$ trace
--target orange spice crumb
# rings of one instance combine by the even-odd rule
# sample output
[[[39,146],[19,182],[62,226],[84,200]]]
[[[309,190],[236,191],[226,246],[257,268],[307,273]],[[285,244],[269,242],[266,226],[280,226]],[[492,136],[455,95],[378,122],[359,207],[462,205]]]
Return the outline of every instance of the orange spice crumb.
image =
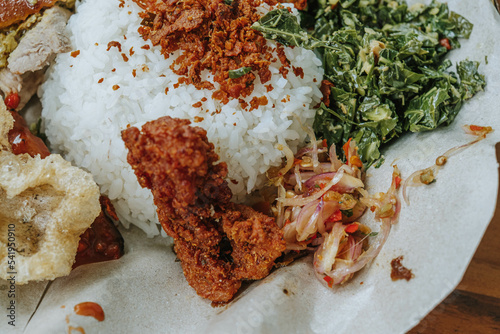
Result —
[[[302,68],[300,67],[298,67],[292,66],[293,71],[295,75],[296,76],[301,78],[302,80],[304,77],[304,72]]]
[[[103,82],[104,80],[104,78],[100,78],[98,81],[99,84]]]
[[[246,100],[240,99],[239,99],[239,102],[242,108],[245,109],[247,108],[248,104],[248,103],[244,101]]]
[[[285,103],[290,101],[290,95],[286,94],[288,95],[284,96],[286,97],[282,99],[281,102]]]
[[[110,42],[109,42],[107,46],[107,50],[105,51],[109,51],[111,48],[112,47],[117,47],[120,53],[122,51],[121,46],[122,45],[118,42],[116,41],[112,41]]]
[[[263,106],[268,104],[268,100],[266,96],[263,96],[259,97],[254,97],[250,102],[250,111],[256,109],[260,106]]]
[[[199,123],[203,121],[204,119],[203,117],[195,116],[194,118],[194,122],[197,123]]]
[[[135,69],[133,69],[132,72],[133,77],[136,77],[137,73],[137,70]]]
[[[121,53],[122,57],[125,62],[128,62],[129,58],[123,53]]]
[[[115,84],[116,85],[113,85],[112,89],[116,91],[117,90],[121,87],[120,86]]]
[[[251,28],[252,24],[260,18],[254,6],[263,2],[273,5],[279,1],[273,0],[239,0],[236,5],[232,5],[230,1],[215,1],[216,7],[211,0],[162,1],[160,7],[156,1],[134,0],[139,3],[144,11],[139,14],[143,20],[139,32],[145,40],[150,40],[153,45],[161,47],[163,56],[167,58],[175,51],[181,51],[181,55],[174,60],[170,68],[181,77],[177,83],[194,85],[198,89],[215,89],[214,84],[204,79],[199,75],[205,70],[209,70],[220,87],[212,94],[212,98],[225,104],[234,99],[244,98],[250,95],[254,89],[254,82],[258,77],[263,85],[271,79],[272,74],[269,68],[274,50],[266,45],[266,41],[261,33]],[[281,72],[285,77],[290,66],[282,47],[278,46],[277,53],[282,65]],[[238,69],[244,67],[251,67],[252,71],[236,78],[229,78],[229,71]]]
[[[70,53],[71,57],[76,58],[79,54],[80,56],[80,50],[75,50],[77,51],[74,51]]]
[[[202,102],[198,101],[200,102],[197,102],[191,106],[195,107],[193,108],[198,108],[202,106]]]

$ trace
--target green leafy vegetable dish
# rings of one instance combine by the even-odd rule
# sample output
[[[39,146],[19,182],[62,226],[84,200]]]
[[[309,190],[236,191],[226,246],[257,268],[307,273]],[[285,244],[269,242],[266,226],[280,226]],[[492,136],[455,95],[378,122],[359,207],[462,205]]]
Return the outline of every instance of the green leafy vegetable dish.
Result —
[[[433,0],[429,5],[417,4],[410,6],[400,0],[309,0],[307,9],[301,12],[300,24],[295,16],[285,8],[275,9],[267,14],[254,24],[253,28],[263,33],[265,37],[287,45],[315,50],[323,62],[325,73],[322,90],[324,94],[324,100],[317,112],[313,127],[317,135],[324,137],[331,144],[341,145],[352,138],[356,141],[361,159],[366,167],[381,159],[380,146],[407,132],[427,131],[453,122],[464,101],[472,97],[485,86],[484,76],[478,73],[479,62],[465,60],[456,64],[456,73],[449,70],[453,63],[444,57],[449,51],[460,47],[459,39],[470,37],[473,25],[462,16],[449,10],[447,5]]]

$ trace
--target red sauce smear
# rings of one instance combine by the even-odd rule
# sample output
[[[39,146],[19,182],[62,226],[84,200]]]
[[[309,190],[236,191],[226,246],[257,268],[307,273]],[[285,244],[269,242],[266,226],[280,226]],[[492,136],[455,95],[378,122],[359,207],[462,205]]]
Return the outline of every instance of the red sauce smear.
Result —
[[[8,134],[8,138],[10,145],[11,143],[12,151],[15,155],[26,153],[33,157],[40,153],[42,159],[51,154],[44,142],[39,138],[33,135],[30,131],[24,119],[18,113],[14,111],[10,111],[12,116],[14,119],[14,128],[10,130]]]
[[[103,213],[105,212],[115,220],[119,220],[110,201],[107,197],[101,196],[100,200],[102,211],[92,224],[81,236],[73,268],[75,268],[80,265],[118,259],[124,254],[124,241],[120,233],[111,219]],[[8,132],[8,140],[12,147],[12,151],[15,155],[26,153],[33,157],[39,154],[42,159],[50,155],[50,151],[42,140],[31,133],[25,120],[16,111],[10,111],[14,119],[14,127]]]
[[[94,317],[95,319],[99,321],[103,321],[105,318],[104,312],[102,308],[99,304],[92,302],[85,302],[75,305],[74,310],[74,311],[77,315]]]
[[[124,254],[124,241],[119,231],[114,224],[104,213],[105,212],[114,219],[119,220],[108,197],[101,196],[100,200],[102,209],[100,214],[89,228],[81,235],[75,261],[73,268],[86,264],[118,259]]]
[[[406,279],[408,281],[414,277],[414,275],[411,270],[405,267],[401,264],[402,259],[403,261],[403,256],[399,256],[391,261],[391,268],[392,266],[391,275],[391,279],[394,281],[402,279]]]

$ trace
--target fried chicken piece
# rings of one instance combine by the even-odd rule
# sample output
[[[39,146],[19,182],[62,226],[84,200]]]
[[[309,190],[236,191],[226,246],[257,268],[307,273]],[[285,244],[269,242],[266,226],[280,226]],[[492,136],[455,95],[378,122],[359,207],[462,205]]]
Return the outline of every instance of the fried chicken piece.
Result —
[[[232,254],[233,268],[233,276],[242,279],[262,279],[268,275],[274,264],[274,260],[281,255],[284,250],[282,246],[283,242],[283,235],[281,231],[277,226],[274,219],[249,207],[244,205],[232,204],[230,210],[226,211],[222,216],[222,224],[223,230],[230,242],[233,250]]]
[[[286,249],[283,235],[273,219],[248,207],[231,203],[232,194],[225,179],[227,172],[227,166],[224,162],[216,163],[219,157],[214,151],[214,145],[208,142],[206,131],[198,127],[190,127],[190,121],[171,118],[167,116],[145,124],[140,132],[135,126],[122,131],[122,137],[129,151],[127,159],[134,170],[141,186],[152,190],[160,222],[167,234],[174,238],[174,249],[181,262],[184,274],[188,282],[200,296],[216,302],[227,302],[233,297],[245,279],[260,279],[268,275],[274,264],[274,260]]]

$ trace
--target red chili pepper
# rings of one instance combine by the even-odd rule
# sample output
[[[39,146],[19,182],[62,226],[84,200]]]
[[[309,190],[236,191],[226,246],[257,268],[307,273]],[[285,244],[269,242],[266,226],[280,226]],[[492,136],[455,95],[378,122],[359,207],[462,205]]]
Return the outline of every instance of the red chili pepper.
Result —
[[[324,189],[326,185],[325,183],[321,183],[319,184],[320,188],[320,189]]]
[[[395,178],[395,185],[396,189],[398,189],[402,180],[401,177],[397,176]]]
[[[294,165],[300,164],[302,161],[303,160],[299,159],[295,158],[294,161]]]
[[[323,147],[327,147],[327,140],[325,139],[323,139],[322,143]]]
[[[359,225],[355,223],[353,223],[351,224],[346,226],[345,231],[345,232],[349,233],[353,233],[357,231],[359,227]]]
[[[333,279],[331,277],[327,276],[326,275],[323,279],[328,283],[328,287],[332,288],[333,284]]]
[[[440,45],[444,47],[448,50],[451,50],[452,48],[450,44],[450,42],[448,38],[443,38],[439,40]]]
[[[351,165],[361,168],[363,167],[363,165],[359,157],[355,155],[354,155],[350,157],[349,161]]]
[[[471,131],[481,131],[485,128],[483,126],[471,125],[469,127]]]
[[[341,210],[337,210],[336,212],[329,217],[326,221],[327,222],[336,222],[342,220],[342,214]]]
[[[348,138],[350,139],[343,145],[343,149],[346,159],[346,161],[349,161],[349,153],[348,155],[350,143],[352,138]]]
[[[18,94],[18,93],[13,92],[15,93],[11,93],[5,97],[5,104],[8,109],[15,109],[18,107],[20,102],[20,98]]]

